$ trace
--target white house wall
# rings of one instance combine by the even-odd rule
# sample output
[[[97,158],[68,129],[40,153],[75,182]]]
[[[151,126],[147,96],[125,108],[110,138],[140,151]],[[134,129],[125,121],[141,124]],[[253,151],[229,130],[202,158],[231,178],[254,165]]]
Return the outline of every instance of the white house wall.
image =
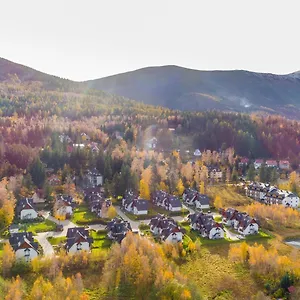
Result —
[[[77,253],[83,251],[90,251],[90,247],[88,242],[82,242],[81,245],[81,250],[77,250],[77,243],[73,244],[71,248],[69,249],[69,253],[72,254]]]
[[[29,251],[23,251],[26,249],[18,249],[15,253],[16,259],[24,259],[26,260],[27,258],[29,261],[38,256],[38,254],[36,250],[32,248],[28,248]],[[24,256],[26,252],[30,254],[29,255],[28,258]]]
[[[36,219],[38,216],[37,212],[33,209],[23,209],[20,213],[20,218],[21,220],[28,219]]]

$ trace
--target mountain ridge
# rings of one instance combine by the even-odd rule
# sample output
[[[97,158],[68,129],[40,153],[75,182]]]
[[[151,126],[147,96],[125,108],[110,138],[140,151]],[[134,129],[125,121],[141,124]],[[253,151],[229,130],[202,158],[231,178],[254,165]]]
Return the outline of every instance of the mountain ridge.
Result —
[[[17,74],[21,81],[41,81],[46,89],[78,90],[82,91],[88,89],[98,90],[136,100],[147,104],[163,106],[171,109],[195,111],[210,110],[216,110],[238,112],[261,112],[279,114],[293,118],[300,119],[300,71],[283,75],[268,73],[260,73],[244,70],[220,70],[204,71],[171,65],[147,67],[97,79],[84,81],[73,81],[44,73],[23,65],[14,63],[0,57],[0,82],[9,79],[9,74]]]

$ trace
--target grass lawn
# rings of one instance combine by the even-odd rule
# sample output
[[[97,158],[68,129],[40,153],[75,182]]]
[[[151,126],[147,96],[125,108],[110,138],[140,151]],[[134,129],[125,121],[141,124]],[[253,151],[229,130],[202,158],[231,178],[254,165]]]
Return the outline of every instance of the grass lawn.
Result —
[[[99,252],[100,251],[109,249],[112,243],[112,241],[111,240],[107,238],[107,232],[105,231],[99,231],[97,232],[93,230],[91,230],[90,233],[90,237],[92,237],[94,241],[93,240],[92,248],[92,252],[95,253]]]
[[[39,232],[55,231],[56,227],[56,225],[55,223],[47,219],[42,222],[30,223],[22,224],[21,228],[21,232],[23,230],[29,231],[27,232],[33,232],[33,234],[35,234]]]
[[[220,216],[214,216],[214,220],[219,223],[222,223],[222,217]]]
[[[73,214],[72,217],[71,221],[75,223],[75,224],[82,225],[92,223],[96,223],[94,222],[98,220],[101,221],[104,219],[97,217],[98,216],[94,213],[90,212],[87,206],[85,205],[81,205],[75,209]]]
[[[51,245],[58,245],[66,242],[66,237],[62,236],[63,237],[50,237],[46,239],[50,242]]]

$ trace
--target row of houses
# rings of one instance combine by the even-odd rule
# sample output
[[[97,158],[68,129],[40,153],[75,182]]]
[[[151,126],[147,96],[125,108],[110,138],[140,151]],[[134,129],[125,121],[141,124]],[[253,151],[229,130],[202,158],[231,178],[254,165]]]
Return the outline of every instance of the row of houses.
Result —
[[[233,228],[243,235],[257,234],[259,230],[259,225],[257,221],[246,213],[244,212],[239,212],[238,210],[231,208],[227,208],[229,209],[220,209],[220,213],[222,217],[222,223],[227,226],[229,226]]]
[[[282,170],[289,170],[290,168],[290,164],[288,160],[278,160],[280,161],[274,160],[269,160],[257,159],[254,161],[254,165],[255,169],[259,169],[263,164],[267,167],[274,168],[278,168]],[[240,167],[248,165],[250,162],[251,161],[247,158],[241,158],[239,165]]]
[[[245,194],[250,197],[266,204],[273,205],[282,205],[287,207],[298,208],[300,199],[297,195],[289,191],[283,190],[271,185],[266,183],[256,182],[251,182],[245,189]]]

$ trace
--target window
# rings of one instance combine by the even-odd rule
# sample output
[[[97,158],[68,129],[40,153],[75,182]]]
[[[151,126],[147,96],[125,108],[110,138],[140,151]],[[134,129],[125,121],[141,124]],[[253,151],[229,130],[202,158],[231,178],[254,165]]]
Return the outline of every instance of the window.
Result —
[[[82,249],[82,243],[78,243],[77,246],[77,251],[81,251]]]

